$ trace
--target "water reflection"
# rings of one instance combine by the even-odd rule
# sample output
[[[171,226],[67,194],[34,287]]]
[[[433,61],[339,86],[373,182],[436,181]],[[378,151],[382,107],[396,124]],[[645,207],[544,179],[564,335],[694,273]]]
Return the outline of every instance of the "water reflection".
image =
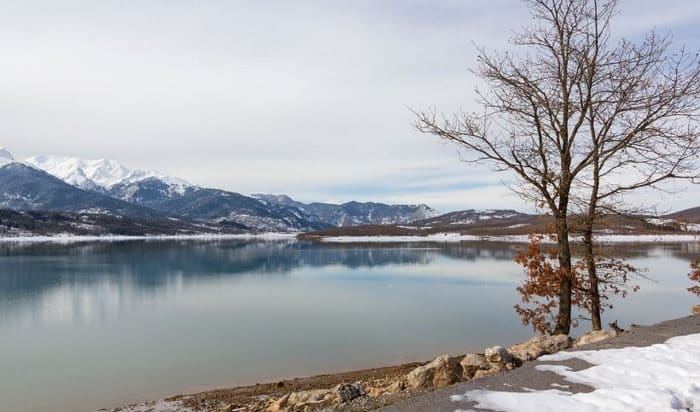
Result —
[[[144,291],[154,291],[208,278],[232,277],[254,275],[282,276],[299,267],[322,267],[339,265],[350,269],[367,268],[389,265],[427,265],[441,257],[471,262],[481,259],[511,262],[523,244],[475,242],[440,245],[431,244],[349,245],[321,245],[311,242],[254,240],[196,241],[145,241],[103,242],[61,244],[39,243],[22,244],[10,243],[0,244],[0,305],[36,299],[55,289],[76,288],[98,283],[121,284]],[[640,244],[613,245],[606,247],[606,252],[614,256],[634,260],[642,258],[671,256],[689,262],[700,254],[700,243],[658,245]]]
[[[143,241],[60,244],[0,244],[0,299],[5,302],[39,295],[56,287],[73,286],[103,282],[120,283],[128,282],[131,286],[146,290],[167,287],[175,283],[212,277],[231,277],[254,274],[283,275],[298,267],[319,267],[339,265],[352,269],[389,265],[427,265],[439,255],[471,261],[481,258],[513,260],[516,245],[488,245],[461,247],[453,245],[446,247],[421,246],[405,247],[320,246],[311,242],[242,240],[205,242]]]
[[[514,288],[523,275],[512,259],[522,245],[501,243],[358,245],[326,245],[290,240],[269,242],[253,239],[198,242],[163,241],[67,244],[0,244],[0,375],[0,398],[7,410],[88,410],[210,386],[228,385],[428,358],[441,353],[462,353],[496,343],[509,344],[529,337],[531,332],[521,326],[511,307],[519,300]],[[697,243],[673,245],[619,245],[605,249],[646,268],[658,282],[644,284],[641,292],[606,316],[625,324],[650,322],[685,314],[693,299],[685,290],[689,261],[700,253]]]

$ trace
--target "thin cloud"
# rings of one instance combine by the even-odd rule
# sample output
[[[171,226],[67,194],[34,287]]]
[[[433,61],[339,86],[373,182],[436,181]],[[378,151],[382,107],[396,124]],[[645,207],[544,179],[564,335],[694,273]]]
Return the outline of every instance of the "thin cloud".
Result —
[[[510,33],[530,21],[520,0],[481,2],[457,0],[327,1],[215,1],[206,3],[158,1],[138,2],[45,1],[5,1],[0,7],[0,46],[3,50],[3,62],[0,66],[0,143],[20,158],[44,152],[91,158],[112,158],[135,168],[154,169],[203,185],[243,192],[283,192],[308,200],[347,199],[424,202],[451,209],[475,207],[490,202],[493,208],[512,201],[507,188],[473,188],[493,173],[486,168],[460,164],[453,148],[412,130],[409,107],[435,106],[448,112],[461,108],[472,110],[475,80],[466,70],[475,60],[472,41],[493,49],[506,47]],[[629,37],[653,26],[678,31],[691,48],[698,48],[697,36],[682,35],[700,19],[700,7],[695,0],[639,1],[626,0],[617,27]],[[510,179],[499,175],[488,180]],[[465,183],[449,184],[451,178]]]

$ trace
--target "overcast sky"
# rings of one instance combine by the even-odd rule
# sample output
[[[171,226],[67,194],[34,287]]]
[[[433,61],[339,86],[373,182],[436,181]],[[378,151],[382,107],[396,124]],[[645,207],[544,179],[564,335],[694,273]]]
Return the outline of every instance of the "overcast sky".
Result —
[[[409,109],[435,106],[442,110],[473,109],[474,78],[466,71],[475,61],[474,42],[495,50],[504,48],[510,33],[530,20],[520,0],[501,0],[195,1],[2,1],[0,8],[0,144],[21,158],[36,154],[58,154],[89,158],[112,158],[132,168],[156,169],[199,185],[226,189],[248,194],[257,192],[286,193],[304,201],[371,200],[389,202],[427,203],[444,211],[468,208],[529,208],[501,184],[510,177],[459,162],[455,148],[413,131]],[[673,31],[677,43],[700,49],[700,0],[624,0],[616,25],[617,33],[631,38],[652,27]],[[649,198],[667,210],[700,205],[700,189],[693,188],[681,195]]]

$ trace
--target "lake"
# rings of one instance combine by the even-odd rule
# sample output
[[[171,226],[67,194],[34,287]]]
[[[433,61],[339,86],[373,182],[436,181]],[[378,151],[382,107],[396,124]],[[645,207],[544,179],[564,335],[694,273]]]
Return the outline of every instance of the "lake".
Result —
[[[521,269],[513,263],[513,256],[522,245],[503,243],[328,245],[292,240],[267,241],[253,239],[202,241],[134,241],[55,244],[49,243],[0,243],[0,411],[89,411],[191,391],[430,359],[442,353],[460,354],[497,344],[506,345],[529,339],[533,332],[521,324],[512,307],[519,299],[514,287],[523,279]],[[689,262],[700,255],[700,243],[647,245],[637,244],[609,247],[610,251],[648,269],[649,280],[639,280],[642,289],[604,315],[606,322],[617,319],[623,328],[631,323],[645,324],[687,315],[697,299],[687,293]]]

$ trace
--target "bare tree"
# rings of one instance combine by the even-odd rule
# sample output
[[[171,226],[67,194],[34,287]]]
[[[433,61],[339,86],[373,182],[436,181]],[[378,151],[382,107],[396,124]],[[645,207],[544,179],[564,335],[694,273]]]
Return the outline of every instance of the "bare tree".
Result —
[[[590,166],[576,178],[576,183],[587,196],[582,213],[584,253],[590,290],[590,311],[593,330],[601,330],[601,288],[612,287],[615,292],[623,291],[630,269],[628,265],[598,256],[594,242],[594,227],[601,217],[612,215],[630,216],[642,214],[643,206],[630,206],[623,196],[647,188],[663,190],[663,184],[670,180],[695,179],[699,176],[696,163],[700,152],[699,144],[700,130],[697,123],[700,104],[700,65],[696,54],[689,54],[683,49],[673,53],[669,52],[670,38],[651,31],[637,44],[623,40],[614,48],[606,47],[609,40],[609,19],[596,24],[596,35],[599,40],[597,60],[589,63],[589,70],[595,73],[595,80],[591,83],[593,90],[587,118],[590,141],[582,150],[592,154]],[[605,4],[614,11],[618,0]]]
[[[548,209],[554,218],[558,251],[559,289],[556,298],[559,307],[553,332],[568,334],[571,325],[572,287],[575,281],[569,242],[571,203],[583,181],[589,181],[592,167],[598,166],[599,182],[615,176],[614,161],[630,168],[643,167],[648,157],[644,147],[653,146],[659,153],[663,151],[665,134],[680,131],[680,120],[691,114],[688,110],[694,103],[690,96],[697,98],[696,62],[683,57],[674,59],[664,56],[667,45],[656,36],[649,37],[639,46],[624,40],[614,46],[610,46],[610,21],[616,12],[617,0],[524,0],[534,18],[534,24],[512,38],[513,45],[524,53],[489,53],[478,47],[478,66],[471,71],[490,87],[487,93],[477,92],[477,102],[485,107],[482,113],[458,113],[452,116],[439,115],[435,110],[416,112],[418,130],[438,136],[464,148],[467,162],[487,162],[495,171],[512,171],[522,183],[516,190],[522,197]],[[603,192],[589,184],[590,191],[600,200],[612,199],[622,192],[633,190],[637,185],[653,186],[658,175],[654,171],[641,183],[624,184]],[[675,77],[668,64],[676,59],[684,74]],[[595,215],[603,208],[604,201],[592,209]],[[655,136],[643,145],[639,137]],[[604,143],[595,143],[602,135]],[[672,97],[680,94],[686,97],[681,99]]]

